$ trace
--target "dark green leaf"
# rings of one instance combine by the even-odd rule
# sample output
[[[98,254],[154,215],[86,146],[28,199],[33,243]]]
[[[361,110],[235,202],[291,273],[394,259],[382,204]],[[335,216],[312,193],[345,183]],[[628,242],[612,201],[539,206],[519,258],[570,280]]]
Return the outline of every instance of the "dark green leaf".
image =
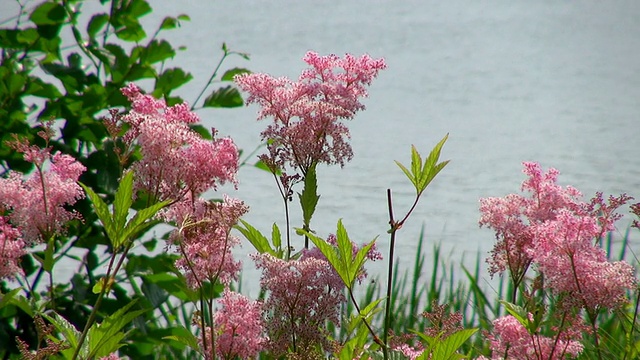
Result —
[[[103,13],[93,15],[87,26],[87,33],[91,39],[95,38],[96,34],[106,25],[109,19],[108,13]]]
[[[227,87],[222,87],[216,90],[210,95],[206,98],[203,105],[204,107],[227,108],[239,107],[243,105],[243,100],[239,92],[235,87],[231,86],[225,86]]]
[[[213,138],[210,131],[206,128],[204,126],[197,124],[199,125],[190,125],[189,127],[194,131],[200,135],[203,139],[208,140],[212,140]]]
[[[44,2],[33,11],[30,16],[30,20],[38,26],[43,25],[50,25],[61,24],[65,22],[66,16],[66,12],[63,6],[54,2]]]
[[[192,79],[192,75],[183,71],[181,68],[172,68],[164,71],[159,77],[156,82],[155,87],[153,94],[156,97],[168,96],[171,92],[173,90],[181,86],[186,83]]]
[[[221,79],[223,81],[233,81],[235,76],[237,75],[244,74],[250,74],[251,72],[250,70],[242,68],[234,68],[229,70],[224,73]]]
[[[316,171],[317,163],[314,163],[308,170],[305,176],[304,181],[304,187],[302,194],[298,194],[301,205],[303,212],[303,219],[306,230],[309,230],[310,221],[315,211],[320,195],[317,194],[317,186]]]
[[[138,42],[142,40],[146,37],[146,33],[143,28],[139,23],[132,23],[123,28],[116,31],[116,36],[120,39],[125,41],[134,42]]]
[[[175,57],[175,51],[171,45],[165,40],[152,40],[148,45],[142,53],[142,61],[146,63],[152,64],[171,58]]]

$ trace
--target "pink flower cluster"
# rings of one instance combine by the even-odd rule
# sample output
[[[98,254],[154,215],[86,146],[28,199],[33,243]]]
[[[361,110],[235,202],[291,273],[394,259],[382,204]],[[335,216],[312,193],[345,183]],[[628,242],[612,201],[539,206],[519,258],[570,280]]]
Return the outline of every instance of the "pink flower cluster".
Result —
[[[132,165],[136,173],[136,188],[148,191],[155,199],[179,201],[189,193],[194,198],[210,188],[228,181],[235,182],[235,177],[238,167],[238,149],[229,137],[210,141],[204,139],[188,126],[198,121],[197,115],[189,110],[188,106],[184,103],[168,107],[163,100],[158,100],[149,95],[142,94],[136,85],[130,84],[121,91],[132,102],[132,111],[118,119],[129,125],[127,132],[123,135],[123,141],[130,146],[136,139],[142,154],[142,159]]]
[[[327,321],[335,324],[339,323],[340,304],[345,301],[343,293],[344,285],[342,281],[327,261],[304,255],[298,260],[285,261],[267,254],[254,255],[257,268],[262,268],[261,287],[270,292],[264,304],[265,327],[269,336],[267,347],[277,357],[286,353],[288,349],[295,351],[313,345],[320,344],[326,351],[331,345],[328,339],[325,326]]]
[[[58,152],[52,155],[50,148],[40,149],[30,145],[22,140],[17,140],[10,145],[23,154],[25,159],[35,164],[37,170],[25,180],[22,174],[11,171],[7,178],[0,178],[0,209],[9,210],[8,218],[12,225],[19,229],[25,242],[31,244],[43,241],[54,235],[62,232],[66,223],[73,219],[81,218],[76,212],[68,210],[64,207],[75,204],[77,200],[84,198],[84,192],[77,182],[81,175],[87,169],[72,157]],[[44,169],[48,163],[49,169]]]
[[[7,222],[6,218],[0,215],[0,279],[6,278],[10,279],[14,278],[16,274],[22,274],[22,270],[19,265],[20,257],[26,254],[26,251],[24,250],[25,244],[21,237],[20,231]]]
[[[244,74],[237,76],[235,80],[242,90],[249,92],[248,103],[258,103],[262,108],[257,119],[272,117],[274,121],[260,134],[267,143],[269,155],[260,158],[273,170],[283,170],[287,165],[300,170],[304,175],[313,163],[339,164],[343,165],[352,158],[353,153],[348,140],[350,136],[348,128],[338,120],[353,118],[356,112],[365,108],[359,99],[367,96],[366,87],[386,65],[382,59],[373,59],[366,55],[358,58],[348,54],[343,59],[334,55],[320,56],[314,52],[308,52],[303,59],[310,67],[303,71],[296,82],[284,77],[275,78],[267,74]]]
[[[604,252],[597,244],[604,233],[613,229],[614,222],[621,217],[614,211],[632,198],[625,195],[615,198],[611,196],[606,203],[602,198],[602,194],[597,194],[588,204],[581,201],[581,192],[571,187],[563,188],[556,184],[558,171],[552,168],[544,174],[537,163],[524,163],[524,173],[530,177],[523,183],[522,190],[530,192],[530,197],[514,194],[501,198],[481,199],[481,226],[487,226],[495,230],[497,241],[489,261],[491,275],[509,269],[512,277],[522,278],[531,264],[537,264],[537,270],[545,275],[545,286],[557,294],[571,294],[571,305],[581,307],[591,312],[604,308],[615,308],[626,302],[625,291],[635,286],[634,269],[626,262],[609,262]]]
[[[215,349],[217,354],[220,358],[228,360],[237,359],[247,359],[254,358],[263,349],[266,338],[263,337],[262,304],[256,301],[251,301],[241,294],[226,290],[218,301],[222,307],[216,311],[214,317],[215,329]],[[209,326],[206,331],[209,344],[211,344],[211,329]],[[209,347],[206,353],[206,359],[214,359],[211,353],[211,348]]]
[[[171,243],[184,255],[176,261],[176,267],[186,272],[187,283],[194,288],[200,288],[205,280],[212,282],[218,281],[228,285],[232,280],[237,279],[237,275],[241,268],[240,262],[234,260],[231,251],[239,243],[239,239],[231,234],[232,227],[237,223],[238,219],[248,211],[248,207],[240,200],[233,199],[225,195],[223,202],[206,201],[200,198],[193,201],[183,201],[172,206],[162,215],[168,220],[177,222],[178,229],[173,232],[170,239]]]
[[[583,348],[581,343],[572,339],[575,335],[571,330],[552,338],[536,334],[531,334],[514,316],[508,315],[497,319],[493,321],[494,331],[488,337],[491,343],[492,357],[493,360],[513,359],[516,360],[540,360],[538,359],[561,360],[570,357],[576,357],[582,352]],[[483,357],[478,359],[487,359]]]

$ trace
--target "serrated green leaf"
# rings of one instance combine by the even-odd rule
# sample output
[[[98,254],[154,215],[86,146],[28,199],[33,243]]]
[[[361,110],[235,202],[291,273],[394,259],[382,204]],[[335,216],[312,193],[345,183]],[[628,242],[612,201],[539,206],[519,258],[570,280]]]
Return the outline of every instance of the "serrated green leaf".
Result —
[[[418,178],[421,172],[422,166],[422,160],[420,155],[415,146],[416,145],[412,145],[411,148],[411,172],[414,178]]]
[[[305,176],[304,181],[304,186],[302,194],[298,194],[300,202],[303,212],[303,221],[306,229],[309,230],[310,221],[315,211],[318,201],[320,197],[317,193],[316,163],[314,163],[308,170]]]
[[[23,289],[20,288],[16,288],[4,294],[0,294],[0,309],[1,309],[9,304],[12,299]]]
[[[276,257],[278,256],[277,252],[270,247],[269,241],[261,232],[244,220],[240,219],[239,221],[243,226],[237,225],[233,227],[241,232],[246,239],[250,242],[259,253],[268,253]]]
[[[279,228],[275,222],[272,226],[272,243],[275,249],[276,250],[282,249],[281,248],[282,241],[281,238],[281,233]]]
[[[42,313],[41,316],[48,320],[52,324],[53,324],[57,331],[63,335],[67,343],[75,350],[78,346],[78,341],[81,334],[75,327],[75,326],[61,316],[57,313],[53,311],[53,316],[49,315],[46,313]]]
[[[92,189],[81,183],[79,183],[83,188],[88,197],[91,201],[93,205],[95,211],[102,224],[113,247],[113,242],[117,240],[118,235],[112,220],[111,215],[108,208],[106,204]]]
[[[185,330],[181,334],[177,335],[172,335],[163,337],[163,339],[173,340],[185,345],[196,351],[200,351],[200,348],[197,337],[189,330],[183,327],[181,328]]]
[[[222,81],[233,81],[235,76],[237,75],[244,74],[250,74],[251,72],[250,70],[243,68],[238,68],[236,67],[225,72],[221,78]]]
[[[182,68],[173,68],[167,69],[160,75],[156,81],[155,88],[152,94],[157,97],[165,96],[169,95],[171,91],[183,85],[192,79],[194,77],[189,73],[185,72]]]
[[[128,25],[116,31],[116,35],[119,39],[130,42],[138,42],[144,39],[147,35],[143,28],[140,24],[136,22],[126,24]]]
[[[401,169],[414,186],[417,187],[417,183],[410,171],[403,165],[400,162],[396,161],[395,162]]]
[[[152,225],[154,225],[160,221],[148,221],[153,217],[163,208],[172,201],[166,200],[152,205],[144,209],[140,210],[131,218],[122,231],[119,240],[118,246],[125,244],[127,241],[131,240],[131,237]]]
[[[134,300],[105,318],[100,324],[94,323],[89,330],[87,338],[89,342],[89,353],[88,357],[91,358],[107,356],[121,347],[120,340],[124,338],[125,334],[120,331],[136,317],[146,312],[146,310],[139,310],[128,312],[131,307],[137,302]]]
[[[436,345],[432,352],[432,359],[436,359],[449,360],[456,358],[456,353],[459,349],[472,335],[476,333],[478,329],[463,329],[452,334],[447,337]]]
[[[222,87],[213,91],[204,101],[203,107],[226,108],[231,108],[243,106],[244,102],[238,90],[234,86],[228,85],[230,86]]]
[[[132,203],[133,187],[133,171],[127,171],[120,180],[113,204],[113,221],[117,231],[124,228],[127,220],[127,216]]]
[[[522,307],[508,302],[503,300],[498,300],[505,308],[507,312],[511,315],[521,324],[526,328],[529,329],[530,322],[528,316],[527,310]]]
[[[154,64],[165,60],[174,57],[176,53],[170,43],[165,40],[161,40],[153,39],[142,52],[143,55],[142,60],[149,64]]]

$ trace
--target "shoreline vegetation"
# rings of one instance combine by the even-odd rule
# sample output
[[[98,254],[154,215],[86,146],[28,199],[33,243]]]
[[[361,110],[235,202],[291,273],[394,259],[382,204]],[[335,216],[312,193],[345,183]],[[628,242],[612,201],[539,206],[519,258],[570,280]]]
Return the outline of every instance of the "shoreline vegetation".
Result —
[[[313,217],[321,195],[317,174],[327,166],[344,166],[353,158],[348,125],[365,106],[361,101],[387,63],[367,55],[322,55],[309,50],[302,58],[307,67],[296,80],[253,72],[245,68],[225,68],[228,57],[250,60],[248,55],[222,44],[220,57],[206,85],[190,105],[173,92],[190,81],[193,75],[168,64],[180,51],[160,36],[191,19],[186,15],[166,16],[155,29],[144,29],[139,19],[153,10],[147,0],[101,1],[101,13],[83,14],[81,0],[18,2],[18,13],[0,21],[0,165],[0,359],[250,359],[429,360],[468,359],[634,359],[640,357],[638,259],[629,246],[629,232],[640,230],[640,205],[629,195],[609,196],[597,193],[587,201],[577,188],[559,185],[559,170],[523,161],[524,180],[518,191],[503,197],[480,199],[479,226],[495,233],[495,245],[486,260],[480,255],[470,269],[443,257],[439,246],[402,230],[437,175],[456,163],[440,159],[450,134],[444,135],[428,153],[411,145],[407,161],[395,161],[416,195],[408,210],[394,207],[393,189],[387,189],[388,233],[378,237],[348,229],[337,216],[335,229],[314,229]],[[243,201],[218,191],[223,183],[236,186],[239,166],[252,166],[264,170],[282,199],[272,208],[283,212],[284,222],[259,230],[243,219],[249,210]],[[197,111],[203,108],[232,108],[254,103],[259,109],[257,119],[265,124],[259,147],[245,156],[232,139],[202,126]],[[238,289],[243,261],[253,262],[260,271],[260,296],[251,300]],[[635,219],[620,245],[612,237],[622,208],[628,205]],[[400,271],[409,260],[394,257],[395,242],[415,241],[416,253],[411,269]],[[71,260],[79,265],[69,282],[55,278],[56,265]],[[374,279],[367,272],[367,264],[388,258],[387,274]],[[257,251],[245,259],[237,259],[231,249],[247,241]],[[483,261],[497,285],[494,289],[483,284]],[[159,225],[170,229],[163,236],[147,236]],[[61,32],[70,32],[74,43],[63,44]],[[204,199],[203,194],[213,189],[215,199]],[[432,245],[434,254],[427,258],[424,249]],[[143,247],[148,253],[131,251]]]

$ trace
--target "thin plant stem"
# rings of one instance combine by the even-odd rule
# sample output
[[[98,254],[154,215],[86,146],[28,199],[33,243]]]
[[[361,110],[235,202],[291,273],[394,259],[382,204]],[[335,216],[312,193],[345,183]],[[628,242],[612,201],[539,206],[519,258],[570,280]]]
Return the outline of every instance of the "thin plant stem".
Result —
[[[388,267],[387,290],[386,296],[384,325],[383,342],[384,343],[383,350],[383,355],[385,360],[388,360],[388,333],[390,325],[391,302],[393,278],[393,265],[394,255],[395,237],[397,229],[398,229],[395,222],[393,210],[392,195],[391,189],[387,189],[387,194],[389,217],[389,223],[391,227],[390,242],[389,264]]]

